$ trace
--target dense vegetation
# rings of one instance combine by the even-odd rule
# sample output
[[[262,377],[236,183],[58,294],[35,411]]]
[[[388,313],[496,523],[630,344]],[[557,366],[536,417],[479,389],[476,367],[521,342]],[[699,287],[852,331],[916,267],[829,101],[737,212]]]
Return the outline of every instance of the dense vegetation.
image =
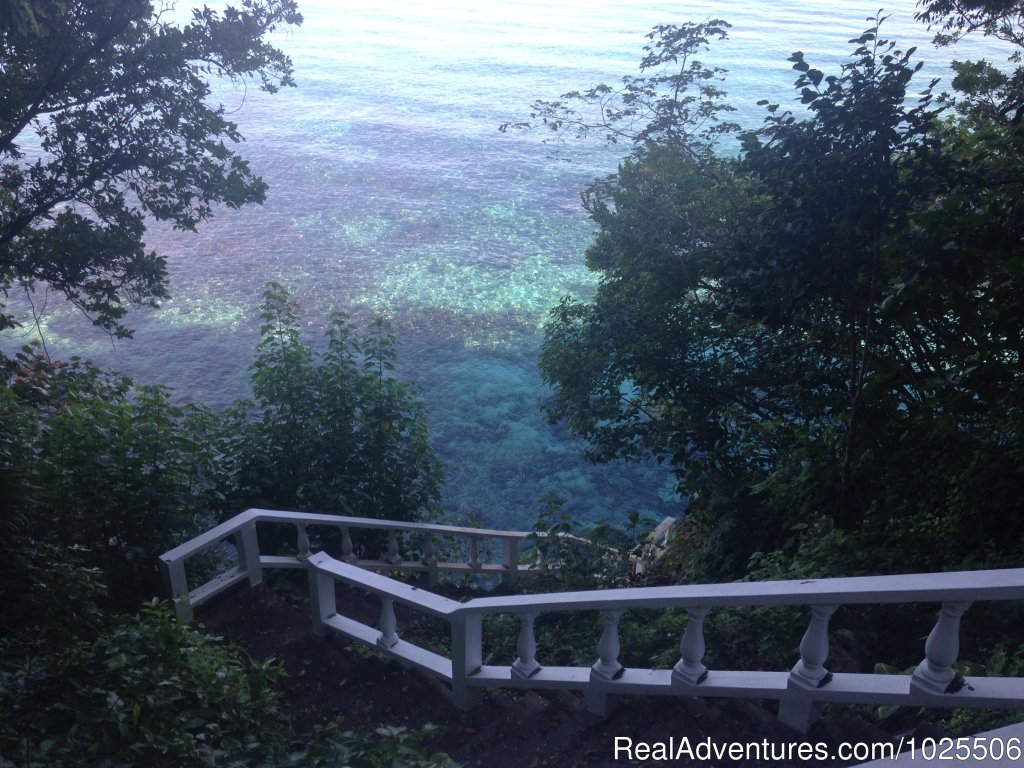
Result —
[[[711,579],[790,574],[800,576],[972,568],[1019,563],[1024,548],[1022,418],[1024,412],[1021,202],[1024,198],[1021,74],[982,63],[958,63],[953,95],[933,93],[936,83],[916,83],[914,54],[885,39],[882,17],[857,40],[843,69],[827,76],[795,52],[796,95],[807,111],[790,112],[768,102],[762,127],[744,132],[729,121],[719,71],[693,59],[729,28],[721,20],[655,29],[640,77],[535,105],[534,119],[561,133],[599,131],[632,147],[617,173],[588,187],[585,204],[600,228],[586,261],[601,277],[597,294],[590,302],[565,298],[548,323],[540,365],[556,390],[548,411],[589,439],[594,458],[654,456],[671,464],[690,503],[680,577]],[[951,11],[950,31],[964,32],[990,4],[931,4],[928,18]],[[981,27],[1019,41],[1020,4],[998,3],[992,8],[1012,11]],[[719,150],[725,138],[740,142],[738,156]],[[600,107],[600,120],[589,117],[588,107]]]
[[[551,313],[540,363],[554,390],[549,412],[590,440],[594,459],[652,456],[671,464],[691,504],[663,576],[681,580],[815,576],[1019,565],[1024,546],[1022,425],[1024,69],[957,63],[954,95],[933,93],[935,84],[917,83],[914,54],[884,39],[884,20],[876,19],[839,73],[825,74],[794,53],[799,114],[768,103],[762,127],[744,132],[730,122],[719,71],[694,59],[729,27],[721,20],[655,28],[640,76],[536,105],[534,119],[560,133],[599,134],[630,148],[617,173],[588,187],[585,202],[600,231],[586,258],[601,282],[591,301],[566,299]],[[328,728],[307,745],[294,745],[272,686],[279,672],[173,621],[159,603],[158,553],[219,517],[253,505],[409,519],[436,513],[442,478],[413,389],[393,378],[394,341],[383,319],[361,330],[334,314],[319,353],[301,338],[298,312],[282,286],[269,285],[252,373],[252,397],[223,412],[176,404],[166,387],[135,384],[80,360],[56,361],[35,347],[4,361],[0,385],[0,532],[8,546],[1,564],[0,763],[21,766],[387,764],[402,738],[379,743]],[[268,90],[291,84],[291,63],[263,40],[275,27],[300,21],[293,1],[245,0],[240,10],[200,11],[184,26],[173,25],[148,2],[17,0],[0,11],[0,293],[46,286],[62,292],[102,327],[121,334],[127,306],[154,301],[168,291],[162,259],[142,248],[143,214],[191,230],[219,205],[262,201],[264,187],[231,148],[238,131],[208,99],[212,77],[251,78]],[[1023,5],[1002,0],[934,0],[922,4],[923,19],[941,25],[946,45],[966,34],[994,34],[1021,48]],[[721,614],[708,621],[709,649],[776,665],[794,644],[778,616]],[[982,616],[963,647],[994,669],[1017,674],[1024,665],[1019,607]],[[848,615],[871,661],[905,662],[884,656],[896,630],[881,611]],[[667,615],[663,626],[623,623],[633,653],[663,653],[663,636],[678,636],[680,616]],[[22,321],[0,303],[0,328]],[[770,641],[753,647],[751,629]]]
[[[673,581],[792,578],[1019,566],[1024,549],[1024,442],[1024,301],[1021,203],[1024,199],[1024,71],[1020,67],[1024,4],[968,1],[922,3],[921,18],[942,28],[938,42],[950,46],[965,34],[992,34],[1011,45],[1010,66],[957,61],[952,93],[935,93],[937,82],[918,82],[919,62],[886,38],[883,15],[855,41],[847,64],[831,75],[817,69],[799,52],[792,54],[798,110],[766,102],[762,127],[744,131],[729,119],[721,70],[695,60],[730,29],[721,19],[654,29],[639,75],[535,104],[528,126],[549,128],[560,139],[592,136],[630,147],[617,173],[589,185],[584,203],[600,230],[585,256],[600,285],[591,301],[566,298],[550,313],[540,366],[554,393],[546,409],[588,440],[593,459],[653,457],[670,464],[690,504],[661,577]],[[776,610],[712,614],[706,627],[713,663],[778,666],[790,661],[800,622]],[[918,638],[931,622],[930,609],[844,609],[832,620],[832,629],[851,628],[864,662],[901,670],[917,662]],[[1018,605],[974,609],[962,644],[963,657],[1002,674],[1024,670],[1024,615]]]
[[[171,392],[159,385],[139,385],[80,360],[52,360],[44,348],[27,347],[11,360],[0,356],[0,533],[6,545],[0,564],[0,764],[7,766],[326,766],[441,765],[449,761],[424,755],[416,733],[390,728],[384,738],[326,727],[305,744],[296,744],[274,686],[282,671],[173,620],[168,606],[147,602],[166,591],[157,569],[158,554],[220,517],[254,504],[409,519],[434,511],[442,478],[414,392],[393,377],[394,341],[384,320],[361,332],[339,314],[331,318],[325,353],[316,355],[299,336],[300,319],[282,286],[269,285],[265,296],[262,335],[252,370],[252,398],[219,415],[201,406],[176,406]],[[230,146],[242,139],[223,107],[209,99],[215,79],[252,82],[269,92],[292,84],[290,60],[264,40],[276,27],[302,22],[293,0],[245,0],[237,7],[198,10],[182,25],[149,0],[13,0],[0,9],[0,330],[32,319],[15,316],[5,301],[12,290],[61,292],[99,326],[120,336],[131,332],[122,322],[130,305],[153,303],[168,292],[163,257],[143,249],[144,216],[192,230],[222,204],[234,207],[263,200],[266,186]]]
[[[165,387],[139,386],[80,361],[52,361],[30,347],[8,363],[0,390],[0,530],[8,546],[0,567],[0,597],[5,607],[0,644],[0,709],[9,714],[0,726],[0,761],[13,766],[202,765],[276,766],[291,765],[388,765],[399,749],[412,765],[429,762],[414,746],[417,734],[399,731],[384,739],[327,728],[307,746],[295,745],[272,684],[281,674],[275,666],[251,663],[242,653],[175,622],[168,607],[154,604],[135,615],[141,604],[166,591],[157,568],[160,553],[215,522],[218,516],[259,504],[409,520],[433,512],[442,476],[428,443],[421,410],[406,386],[388,375],[393,350],[386,322],[378,319],[364,335],[349,326],[340,314],[333,319],[326,354],[317,357],[298,337],[299,319],[284,289],[270,285],[264,300],[265,326],[252,372],[255,401],[243,401],[222,415],[199,406],[176,407]]]

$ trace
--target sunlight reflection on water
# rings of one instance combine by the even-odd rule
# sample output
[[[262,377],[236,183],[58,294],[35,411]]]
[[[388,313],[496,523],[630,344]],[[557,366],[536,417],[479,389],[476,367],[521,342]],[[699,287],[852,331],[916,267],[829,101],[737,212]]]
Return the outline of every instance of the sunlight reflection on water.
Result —
[[[536,134],[498,134],[498,123],[525,118],[531,101],[633,72],[646,32],[657,23],[722,16],[735,25],[730,38],[705,58],[733,70],[725,85],[739,108],[738,119],[754,125],[760,113],[754,102],[765,95],[788,103],[793,76],[785,57],[802,48],[817,67],[839,66],[872,9],[859,2],[660,2],[500,0],[433,3],[305,0],[303,28],[281,33],[275,41],[294,58],[298,87],[272,97],[228,86],[217,91],[248,139],[240,149],[271,186],[266,206],[221,214],[192,236],[154,225],[146,241],[168,257],[173,298],[157,311],[138,311],[130,319],[138,340],[114,345],[53,299],[42,324],[50,348],[58,357],[79,353],[147,381],[158,380],[174,387],[179,398],[221,406],[246,393],[246,372],[257,336],[256,308],[265,280],[285,283],[302,307],[314,341],[331,309],[344,309],[363,319],[378,311],[392,318],[400,338],[400,373],[419,382],[437,448],[451,475],[445,503],[457,515],[520,528],[532,524],[544,492],[562,495],[576,518],[617,517],[634,508],[659,517],[682,509],[665,471],[648,466],[591,467],[579,457],[581,445],[545,421],[538,407],[546,392],[536,370],[539,330],[548,310],[564,294],[587,296],[595,284],[581,257],[594,230],[579,205],[579,191],[589,179],[613,170],[624,149],[573,148],[571,164],[552,159]],[[911,21],[913,2],[902,0],[887,29],[926,48],[929,34]],[[9,351],[29,337],[15,333],[1,343]]]

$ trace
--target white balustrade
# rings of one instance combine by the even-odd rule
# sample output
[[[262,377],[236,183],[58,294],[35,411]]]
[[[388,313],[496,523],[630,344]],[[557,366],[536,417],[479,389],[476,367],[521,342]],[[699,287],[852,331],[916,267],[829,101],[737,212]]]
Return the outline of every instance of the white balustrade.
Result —
[[[384,557],[384,562],[393,565],[398,564],[402,562],[402,557],[399,551],[398,536],[398,531],[391,530],[388,535],[387,551]]]
[[[546,558],[545,545],[539,541],[536,544],[536,553],[535,568],[542,570],[547,570],[548,566]]]
[[[680,643],[680,659],[673,669],[672,680],[690,686],[697,686],[707,678],[707,667],[702,663],[705,652],[705,645],[703,627],[703,622],[707,612],[706,607],[698,606],[687,610],[687,625]]]
[[[347,527],[342,527],[341,530],[342,543],[341,544],[342,560],[351,563],[356,562],[358,559],[354,553],[354,549],[349,528]]]
[[[603,628],[598,645],[598,661],[592,666],[591,677],[606,681],[612,681],[622,676],[624,669],[618,661],[620,650],[620,643],[618,631],[618,624],[623,612],[614,610],[602,611]]]
[[[504,569],[502,576],[503,582],[506,586],[513,586],[516,582],[517,573],[519,568],[519,540],[507,538],[502,540],[503,569]]]
[[[394,600],[386,597],[381,599],[382,605],[380,623],[381,634],[377,642],[379,646],[385,649],[389,649],[395,646],[399,640],[396,629],[397,625],[394,609]]]
[[[824,665],[829,653],[828,634],[828,623],[831,616],[838,609],[837,605],[813,605],[811,621],[800,643],[800,659],[790,672],[790,683],[809,688],[819,688],[828,683],[832,677]]]
[[[468,709],[476,703],[479,697],[479,692],[470,686],[471,681],[482,670],[482,615],[470,614],[454,614],[451,619],[452,637],[451,681],[456,705],[463,709]]]
[[[427,535],[424,542],[422,562],[429,566],[435,566],[438,561],[432,536]]]
[[[250,586],[256,585],[262,581],[262,568],[260,560],[257,531],[255,523],[250,523],[241,527],[236,534],[236,543],[239,559],[240,570],[246,573]]]
[[[536,640],[534,634],[534,624],[537,613],[522,613],[520,617],[520,630],[517,645],[518,657],[512,665],[512,674],[521,679],[528,679],[538,673],[541,668],[535,657],[537,649]]]
[[[310,550],[309,526],[335,529],[340,535],[340,559],[346,563],[377,569],[391,569],[424,574],[430,586],[436,584],[440,574],[477,573],[500,577],[507,585],[540,572],[536,567],[518,562],[520,543],[536,534],[521,532],[348,517],[344,516],[251,509],[167,552],[160,559],[169,583],[179,619],[189,620],[195,607],[240,581],[260,582],[264,568],[302,568]],[[231,539],[238,554],[239,565],[196,587],[190,587],[184,562]],[[257,526],[263,523],[287,523],[296,527],[296,556],[264,555],[259,552]],[[356,555],[352,537],[352,531],[376,531],[387,533],[387,546],[381,560],[365,560]],[[440,562],[435,553],[435,537],[444,537],[464,541],[470,554],[468,562]],[[399,537],[403,532],[423,536],[424,549],[421,561],[404,561],[399,548]],[[482,563],[480,556],[480,540],[495,539],[501,541],[502,563]]]
[[[768,582],[748,582],[484,597],[459,603],[367,569],[420,572],[432,577],[438,572],[464,573],[473,568],[474,542],[485,537],[502,541],[502,564],[477,563],[478,572],[515,578],[542,572],[545,547],[537,541],[537,565],[524,567],[508,555],[534,534],[261,510],[251,510],[166,553],[161,559],[180,619],[189,619],[192,607],[242,580],[257,584],[264,568],[307,568],[314,628],[320,634],[332,631],[367,644],[451,683],[456,704],[467,708],[475,702],[480,688],[493,686],[581,690],[593,711],[608,712],[610,702],[624,694],[736,697],[779,700],[779,718],[802,731],[808,728],[820,703],[963,707],[1018,708],[1024,697],[1024,679],[1009,677],[969,677],[962,681],[955,674],[961,617],[973,601],[1024,600],[1024,569]],[[828,654],[828,622],[840,605],[942,603],[941,613],[925,644],[924,659],[912,675],[831,673],[824,667]],[[800,645],[800,660],[789,672],[709,670],[705,666],[704,618],[712,607],[809,606],[812,615]],[[673,669],[624,669],[620,661],[619,620],[630,609],[686,610],[688,618]],[[549,667],[538,664],[534,621],[541,612],[596,612],[603,620],[594,667]],[[349,528],[389,532],[389,558],[396,554],[399,531],[424,536],[421,561],[397,561],[382,569],[381,561],[359,561],[352,553]],[[394,603],[447,620],[451,628],[450,657],[398,638]],[[516,660],[509,666],[483,665],[482,618],[494,614],[516,615],[520,621]],[[239,551],[239,566],[190,591],[184,562],[232,537]],[[381,601],[380,627],[370,627],[337,613],[335,582],[375,594]],[[299,529],[297,557],[259,555],[256,527],[262,522],[295,524]],[[342,529],[342,561],[321,552],[310,554],[302,539],[309,524]],[[437,563],[433,537],[449,536],[468,541],[471,563]]]
[[[925,658],[914,671],[912,681],[913,686],[925,692],[939,694],[947,692],[957,676],[953,668],[959,653],[959,630],[961,617],[970,606],[971,602],[943,602],[939,619],[927,638],[925,646]]]

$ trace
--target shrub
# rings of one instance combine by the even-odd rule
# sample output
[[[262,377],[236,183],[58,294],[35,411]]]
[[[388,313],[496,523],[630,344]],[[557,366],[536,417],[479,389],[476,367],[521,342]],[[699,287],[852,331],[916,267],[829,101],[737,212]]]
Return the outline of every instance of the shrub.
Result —
[[[252,369],[253,401],[239,401],[231,411],[232,457],[229,491],[232,512],[252,506],[403,520],[412,520],[437,513],[443,479],[441,467],[431,448],[422,405],[415,399],[412,387],[394,377],[395,340],[385,319],[377,317],[363,334],[356,332],[345,313],[333,313],[326,334],[326,349],[320,354],[301,341],[298,309],[284,288],[271,282],[263,297],[261,337]]]

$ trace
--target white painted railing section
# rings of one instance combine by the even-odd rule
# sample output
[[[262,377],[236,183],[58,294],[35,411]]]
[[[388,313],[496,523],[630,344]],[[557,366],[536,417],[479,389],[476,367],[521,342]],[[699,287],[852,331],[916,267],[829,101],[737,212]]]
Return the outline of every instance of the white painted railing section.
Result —
[[[365,643],[451,683],[457,704],[471,707],[480,687],[581,689],[589,708],[600,713],[609,711],[620,694],[637,694],[778,699],[781,720],[806,732],[822,702],[949,707],[1018,708],[1024,706],[1024,678],[957,676],[954,666],[958,656],[960,619],[974,601],[1024,600],[1024,569],[809,580],[674,586],[477,598],[461,604],[386,576],[382,572],[420,572],[434,585],[440,573],[500,575],[507,584],[549,565],[541,560],[528,566],[518,563],[520,545],[539,534],[260,510],[250,510],[162,556],[180,619],[190,618],[191,607],[239,581],[259,582],[264,567],[308,568],[314,627],[319,634],[333,631]],[[831,616],[845,604],[941,603],[941,613],[924,646],[924,658],[912,675],[833,673],[824,667],[829,654],[828,624]],[[704,617],[714,608],[807,605],[810,615],[797,663],[790,672],[708,670],[705,665]],[[631,609],[683,609],[689,617],[679,644],[680,658],[672,669],[625,669],[620,662],[619,620]],[[598,612],[604,620],[592,667],[547,667],[540,664],[533,622],[543,612]],[[452,631],[448,657],[402,639],[393,609],[396,602],[447,621]],[[483,665],[482,618],[494,614],[512,614],[520,620],[516,660],[509,666]],[[185,561],[232,537],[239,553],[239,566],[190,591],[185,574]],[[335,590],[338,582],[370,592],[381,600],[380,624],[374,628],[338,614]],[[295,524],[297,531],[295,557],[260,555],[255,526],[264,522]],[[380,559],[361,559],[355,556],[349,530],[388,531],[386,551]],[[342,559],[309,551],[308,525],[341,528]],[[438,562],[433,542],[443,539],[465,541],[466,562]],[[408,532],[420,535],[424,542],[419,560],[403,560],[399,538]],[[489,540],[501,542],[501,563],[482,562],[479,543]]]

